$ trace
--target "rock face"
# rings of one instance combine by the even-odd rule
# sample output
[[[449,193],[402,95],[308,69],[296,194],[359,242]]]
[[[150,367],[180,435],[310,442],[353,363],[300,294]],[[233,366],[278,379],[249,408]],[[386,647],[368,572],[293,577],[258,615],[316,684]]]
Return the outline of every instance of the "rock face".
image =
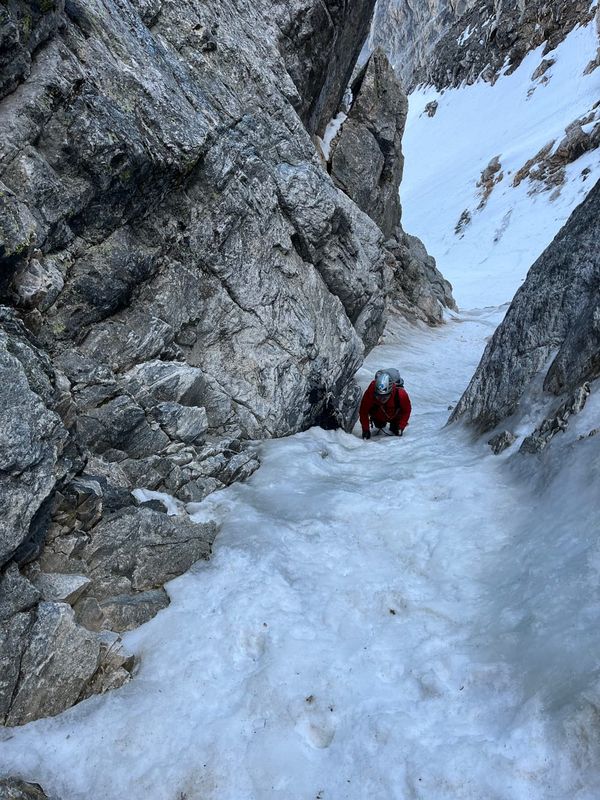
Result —
[[[143,623],[169,603],[163,584],[209,554],[217,527],[139,507],[130,490],[140,486],[169,492],[182,501],[201,501],[208,493],[252,474],[259,462],[247,439],[289,434],[315,423],[351,425],[356,409],[355,371],[382,331],[391,278],[382,230],[331,180],[316,154],[311,135],[321,132],[339,104],[370,24],[375,0],[344,2],[245,0],[95,0],[25,4],[10,0],[0,9],[0,316],[0,511],[0,719],[11,726],[57,712],[92,694],[128,681],[133,661],[119,649],[118,633]]]
[[[527,53],[545,43],[545,53],[555,48],[576,25],[589,20],[595,11],[587,0],[557,0],[551,3],[541,0],[524,1],[520,0],[483,0],[427,0],[421,3],[412,3],[407,0],[380,0],[375,14],[371,36],[371,45],[384,47],[408,90],[421,83],[433,83],[438,89],[458,85],[464,81],[471,83],[480,76],[493,82],[507,64],[509,71],[516,69]]]
[[[597,243],[600,236],[600,181],[594,187],[582,204],[577,207],[554,240],[533,265],[511,304],[505,318],[490,341],[474,376],[452,415],[451,420],[462,418],[482,431],[490,429],[517,410],[520,400],[537,375],[542,374],[544,391],[558,396],[578,390],[583,384],[600,376],[600,262]],[[538,433],[544,433],[553,426],[549,423]],[[559,408],[557,415],[562,418],[564,413]]]
[[[391,300],[394,308],[409,319],[419,319],[430,324],[438,324],[442,321],[444,307],[455,308],[451,286],[442,276],[420,240],[405,233],[401,226],[401,209],[399,191],[403,170],[402,138],[407,117],[408,101],[383,50],[375,50],[351,85],[352,102],[338,133],[331,145],[329,169],[335,184],[378,224],[386,237],[386,248],[392,276]]]
[[[331,174],[335,184],[353,199],[359,207],[377,223],[387,238],[393,236],[399,223],[401,215],[399,189],[403,171],[402,137],[407,117],[408,103],[391,66],[383,51],[376,50],[353,82],[351,88],[353,101],[335,144],[331,161]]]
[[[157,361],[173,361],[197,370],[194,406],[206,413],[209,432],[241,431],[244,436],[285,435],[312,424],[323,408],[309,397],[332,395],[341,405],[365,349],[376,341],[382,329],[387,286],[380,232],[333,184],[318,164],[310,137],[293,109],[299,107],[316,131],[343,91],[338,78],[351,70],[372,12],[373,1],[332,5],[324,26],[322,3],[220,2],[162,2],[152,7],[111,0],[90,4],[73,0],[58,20],[57,31],[36,50],[29,77],[0,102],[0,123],[5,134],[0,152],[0,178],[9,227],[2,268],[9,276],[5,297],[26,316],[28,324],[74,384],[79,414],[91,418],[86,444],[95,450],[95,430],[108,427],[134,457],[160,450],[167,434],[145,426],[142,410],[127,397],[126,383],[132,370]],[[292,81],[286,69],[293,53],[304,68]],[[99,451],[117,449],[100,431]],[[117,417],[128,427],[123,431],[111,427]]]
[[[453,23],[470,7],[474,4],[474,0],[424,0],[415,4],[408,0],[378,0],[369,40],[371,47],[382,47],[388,55],[406,90],[409,91],[422,80],[427,71],[435,45]]]

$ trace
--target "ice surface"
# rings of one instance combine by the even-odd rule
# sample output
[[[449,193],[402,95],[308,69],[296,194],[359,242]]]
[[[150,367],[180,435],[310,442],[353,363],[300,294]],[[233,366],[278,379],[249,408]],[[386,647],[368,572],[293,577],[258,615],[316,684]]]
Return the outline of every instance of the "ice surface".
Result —
[[[263,465],[248,481],[215,494],[194,508],[199,518],[217,517],[223,525],[211,558],[167,586],[172,603],[147,624],[125,636],[126,645],[142,658],[134,680],[119,690],[87,700],[62,715],[0,733],[0,772],[17,772],[65,800],[537,800],[597,800],[600,795],[600,624],[600,502],[600,435],[576,441],[600,423],[600,387],[596,386],[584,411],[538,461],[514,457],[512,448],[498,458],[460,427],[444,427],[450,406],[457,402],[525,269],[566,215],[567,195],[554,207],[546,197],[510,194],[514,219],[489,256],[490,236],[501,212],[494,195],[463,241],[453,236],[454,223],[467,201],[473,203],[475,178],[492,155],[509,151],[501,136],[474,151],[481,164],[444,162],[430,140],[429,176],[419,181],[414,170],[405,200],[407,230],[417,230],[429,244],[442,221],[435,253],[456,284],[459,301],[473,305],[437,330],[394,322],[358,376],[364,387],[379,367],[398,366],[415,409],[405,437],[361,441],[360,436],[317,429],[261,445]],[[476,137],[465,134],[464,152],[449,107],[442,109],[451,160],[475,147]],[[527,138],[515,143],[514,164],[536,147],[538,117]],[[575,181],[566,190],[572,204],[579,198]],[[417,153],[414,132],[406,166]],[[559,60],[574,57],[568,43]],[[469,106],[457,93],[458,113]],[[559,126],[556,108],[547,123]],[[476,97],[487,88],[469,87]]]

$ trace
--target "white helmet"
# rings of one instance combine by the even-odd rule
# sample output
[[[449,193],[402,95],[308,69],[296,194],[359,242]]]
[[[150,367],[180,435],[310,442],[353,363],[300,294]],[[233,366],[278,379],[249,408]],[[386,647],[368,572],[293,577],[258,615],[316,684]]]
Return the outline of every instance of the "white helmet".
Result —
[[[375,387],[375,393],[378,398],[387,399],[391,395],[393,384],[390,376],[387,372],[383,372],[376,376]]]

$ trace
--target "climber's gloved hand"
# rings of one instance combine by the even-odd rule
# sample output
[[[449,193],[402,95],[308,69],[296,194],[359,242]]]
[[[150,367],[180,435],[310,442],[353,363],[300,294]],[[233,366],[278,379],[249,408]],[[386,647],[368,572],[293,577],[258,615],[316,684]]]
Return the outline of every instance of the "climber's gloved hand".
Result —
[[[371,434],[370,430],[367,429],[362,431],[362,438],[363,440],[367,440],[371,438]]]

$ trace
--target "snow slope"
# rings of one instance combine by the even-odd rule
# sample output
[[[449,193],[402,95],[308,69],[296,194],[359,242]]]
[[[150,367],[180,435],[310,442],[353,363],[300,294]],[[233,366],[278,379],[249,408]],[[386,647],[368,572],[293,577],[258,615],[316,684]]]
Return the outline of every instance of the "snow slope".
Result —
[[[529,194],[536,186],[527,179],[513,188],[514,174],[547,143],[564,138],[566,125],[591,111],[599,121],[600,108],[593,109],[600,99],[600,68],[588,75],[583,75],[599,44],[594,21],[586,27],[577,27],[561,45],[545,57],[557,61],[543,76],[533,81],[532,76],[542,59],[542,48],[529,53],[514,74],[501,76],[494,85],[482,82],[439,93],[432,88],[415,91],[409,98],[409,113],[403,145],[406,160],[402,187],[403,227],[423,239],[444,275],[452,282],[460,308],[494,305],[509,301],[529,268],[600,176],[600,150],[588,152],[567,167],[567,180],[557,198],[551,191]],[[500,158],[503,179],[494,187],[484,209],[477,210],[482,197],[478,183],[484,170],[495,156]],[[463,239],[454,231],[463,211],[469,211],[472,221],[463,229]],[[434,118],[424,113],[426,103],[439,102]],[[589,172],[584,180],[581,173],[588,168]]]
[[[141,658],[141,667],[130,686],[87,701],[56,718],[39,721],[1,735],[0,762],[4,770],[17,770],[66,800],[208,800],[416,798],[423,799],[595,800],[600,794],[599,751],[595,731],[598,691],[600,549],[592,523],[599,510],[593,484],[577,490],[578,515],[564,528],[571,487],[549,489],[530,507],[530,481],[516,480],[483,446],[473,447],[461,429],[443,429],[449,401],[456,399],[475,365],[483,338],[491,332],[502,311],[465,315],[439,330],[398,327],[373,354],[361,374],[365,382],[378,366],[400,362],[416,411],[403,439],[381,438],[364,443],[354,435],[316,430],[261,446],[265,465],[248,482],[214,495],[196,509],[199,515],[216,513],[225,523],[212,560],[169,584],[172,605],[126,639]]]
[[[263,467],[245,484],[236,485],[189,509],[200,518],[215,515],[224,523],[212,558],[167,586],[173,603],[153,620],[125,637],[142,661],[133,682],[117,691],[87,700],[62,715],[0,733],[0,772],[19,773],[64,800],[375,800],[596,800],[600,795],[600,625],[600,521],[598,436],[573,444],[600,416],[597,385],[585,411],[542,462],[492,456],[484,442],[473,442],[461,427],[444,428],[449,406],[458,400],[520,277],[577,199],[581,187],[574,179],[556,204],[499,185],[463,240],[452,234],[457,214],[474,199],[474,178],[498,148],[489,142],[474,153],[476,166],[450,168],[430,139],[428,152],[415,130],[442,123],[451,132],[447,92],[434,119],[414,117],[407,166],[421,146],[423,178],[411,166],[404,198],[407,228],[423,235],[456,285],[459,302],[474,306],[436,330],[394,323],[358,375],[364,386],[378,367],[399,365],[415,408],[404,438],[379,437],[364,443],[355,435],[317,430],[261,445]],[[512,221],[488,254],[503,199],[512,204]],[[535,148],[539,120],[515,147],[514,164]],[[465,156],[479,138],[461,134],[457,116],[452,143]],[[459,109],[469,92],[482,97],[489,87],[473,87],[455,96]],[[584,44],[569,41],[564,52],[574,59]],[[565,109],[557,128],[572,114]]]

